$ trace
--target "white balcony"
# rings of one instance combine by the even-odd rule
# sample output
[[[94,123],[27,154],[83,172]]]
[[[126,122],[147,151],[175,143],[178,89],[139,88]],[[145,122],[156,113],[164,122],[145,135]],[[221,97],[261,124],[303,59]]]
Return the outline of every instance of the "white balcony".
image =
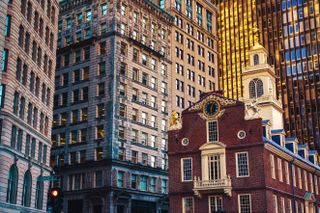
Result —
[[[231,179],[229,176],[223,179],[211,180],[200,180],[200,178],[195,178],[194,182],[194,186],[193,190],[195,194],[196,195],[200,197],[201,197],[202,194],[215,194],[213,193],[222,194],[226,194],[229,196],[231,196],[232,187],[231,186]]]

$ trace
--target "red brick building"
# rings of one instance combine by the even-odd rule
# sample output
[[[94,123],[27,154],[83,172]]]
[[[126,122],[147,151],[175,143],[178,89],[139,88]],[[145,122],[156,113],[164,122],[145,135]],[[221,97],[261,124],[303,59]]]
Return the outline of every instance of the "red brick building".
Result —
[[[169,185],[170,213],[239,212],[243,213],[258,212],[278,213],[289,212],[303,212],[307,213],[318,212],[317,205],[317,199],[319,191],[320,171],[317,158],[317,151],[309,150],[307,145],[298,145],[298,141],[293,138],[285,138],[284,129],[272,129],[282,125],[282,121],[277,122],[277,116],[281,111],[275,103],[276,99],[272,90],[266,84],[272,84],[274,70],[271,66],[264,64],[264,50],[259,47],[252,54],[252,67],[257,70],[244,78],[248,80],[248,97],[244,97],[244,102],[237,101],[223,97],[220,93],[212,93],[204,94],[199,102],[182,112],[182,120],[172,121],[169,133],[168,153],[169,159]],[[267,111],[271,113],[258,114]],[[254,77],[250,82],[250,75]],[[257,84],[252,85],[251,81]]]

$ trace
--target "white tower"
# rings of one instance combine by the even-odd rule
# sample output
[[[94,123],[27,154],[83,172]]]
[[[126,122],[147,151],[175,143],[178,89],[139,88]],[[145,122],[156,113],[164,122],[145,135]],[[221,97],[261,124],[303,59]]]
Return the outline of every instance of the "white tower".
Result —
[[[242,101],[246,103],[246,119],[250,119],[260,117],[264,120],[269,120],[271,124],[271,129],[283,129],[283,116],[282,103],[277,99],[276,92],[276,78],[274,67],[268,64],[268,53],[264,47],[257,43],[249,52],[250,62],[249,66],[244,67],[242,74],[242,79],[244,88]]]

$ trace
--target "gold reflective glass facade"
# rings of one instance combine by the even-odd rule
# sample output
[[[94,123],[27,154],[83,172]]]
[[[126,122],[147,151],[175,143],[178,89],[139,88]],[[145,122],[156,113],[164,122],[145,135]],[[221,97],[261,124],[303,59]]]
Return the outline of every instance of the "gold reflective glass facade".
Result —
[[[279,98],[282,100],[285,113],[284,114],[285,129],[290,137],[298,137],[301,142],[320,148],[319,131],[320,105],[319,58],[320,39],[319,2],[315,0],[240,0],[221,0],[217,2],[219,14],[218,15],[218,33],[220,41],[220,60],[219,68],[220,88],[223,89],[227,97],[238,98],[242,97],[242,82],[241,78],[242,68],[248,64],[248,51],[254,44],[255,26],[258,26],[259,42],[269,51],[269,62],[274,65],[278,79],[277,85]]]

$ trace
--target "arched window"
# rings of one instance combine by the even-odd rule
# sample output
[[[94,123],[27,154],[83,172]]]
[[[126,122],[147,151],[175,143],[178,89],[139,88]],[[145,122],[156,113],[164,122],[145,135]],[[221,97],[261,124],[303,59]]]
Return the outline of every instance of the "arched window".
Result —
[[[44,189],[43,181],[37,181],[36,186],[36,191],[35,204],[35,208],[38,209],[43,209],[43,187]],[[39,177],[41,177],[40,175]]]
[[[30,170],[29,170],[25,172],[23,185],[22,198],[22,205],[28,207],[30,207],[31,199],[32,182],[32,178]]]
[[[258,65],[259,63],[259,58],[258,54],[255,54],[254,57],[254,65]]]
[[[263,94],[263,82],[259,79],[255,78],[257,79],[253,79],[249,84],[249,88],[250,98],[257,98],[262,96]]]
[[[16,203],[17,199],[17,195],[18,179],[18,169],[16,165],[12,165],[9,172],[8,183],[7,196],[7,200],[6,198],[7,203],[17,204]]]

